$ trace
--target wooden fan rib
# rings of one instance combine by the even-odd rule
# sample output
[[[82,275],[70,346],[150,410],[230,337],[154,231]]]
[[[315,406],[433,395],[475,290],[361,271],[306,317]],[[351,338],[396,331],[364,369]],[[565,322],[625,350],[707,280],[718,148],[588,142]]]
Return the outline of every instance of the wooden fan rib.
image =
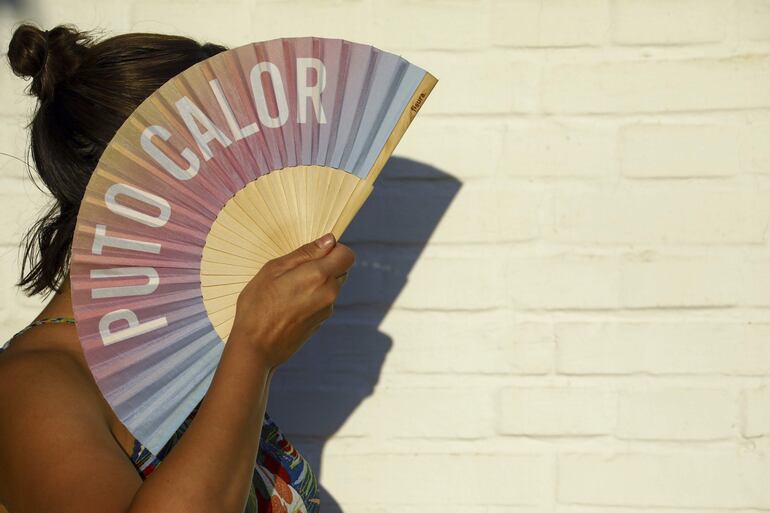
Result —
[[[241,247],[239,253],[246,255],[253,254],[256,258],[271,259],[280,256],[275,249],[269,234],[265,232],[265,228],[248,214],[240,205],[240,201],[231,201],[223,209],[211,229],[207,237],[207,247],[210,243],[215,247]],[[242,196],[243,189],[237,196]],[[262,177],[258,182],[266,178]]]
[[[253,218],[256,216],[260,220],[259,224],[265,238],[266,247],[269,247],[270,253],[274,258],[285,254],[288,244],[279,237],[281,231],[271,212],[270,206],[263,201],[257,190],[264,187],[264,182],[261,186],[259,180],[250,184],[236,195],[236,200],[239,206]]]
[[[300,48],[288,45],[289,39],[281,39],[272,45],[253,43],[216,56],[221,67],[210,60],[164,86],[138,109],[126,125],[133,131],[133,139],[115,138],[112,179],[124,168],[143,169],[152,177],[141,184],[172,193],[185,215],[174,220],[162,242],[177,255],[171,258],[152,253],[107,251],[102,255],[89,254],[88,232],[80,225],[75,236],[83,240],[73,244],[73,276],[85,277],[92,266],[153,266],[178,280],[170,289],[162,289],[151,297],[164,303],[166,312],[176,312],[182,307],[190,320],[199,312],[210,323],[212,348],[207,351],[202,341],[197,354],[191,344],[188,353],[175,354],[182,367],[165,367],[162,362],[119,383],[109,401],[121,407],[121,420],[126,420],[145,441],[160,444],[172,431],[170,416],[178,420],[195,394],[204,393],[221,351],[220,341],[227,340],[233,324],[237,294],[269,258],[283,255],[329,230],[339,237],[370,194],[374,180],[432,86],[421,82],[423,96],[411,96],[394,127],[388,126],[397,101],[406,93],[391,79],[381,104],[370,103],[373,86],[365,81],[379,61],[373,47],[341,40],[312,39]],[[319,93],[329,124],[301,126],[295,123],[265,129],[254,114],[257,129],[240,145],[235,139],[237,123],[225,123],[226,112],[212,111],[211,118],[233,141],[225,149],[215,140],[210,142],[215,158],[204,163],[192,182],[180,181],[161,171],[143,153],[131,150],[142,127],[138,120],[164,123],[173,134],[173,152],[187,146],[203,159],[198,144],[175,110],[174,102],[183,94],[205,110],[214,108],[209,81],[229,65],[226,76],[247,85],[252,64],[278,56],[289,92],[290,119],[297,115],[295,57],[317,54],[323,59],[334,57],[341,61],[334,78],[340,77],[335,88]],[[237,103],[238,116],[249,110],[257,112],[248,86],[226,87],[228,98]],[[108,306],[130,306],[146,316],[153,312],[151,298],[139,298],[123,303],[116,301]],[[131,394],[155,373],[156,384],[169,384],[142,397]],[[191,243],[212,245],[197,254],[198,262],[184,261],[196,256],[196,251],[183,249]],[[77,312],[92,323],[97,310],[78,306]],[[136,357],[153,358],[148,347],[131,353]],[[133,372],[129,365],[108,376],[120,380],[122,372]],[[231,199],[236,215],[221,210]],[[182,323],[172,323],[174,332],[182,333]],[[85,296],[82,283],[72,289]],[[124,176],[141,182],[139,173]],[[138,409],[138,405],[156,408],[151,412]],[[381,151],[376,148],[381,137],[384,141]],[[268,103],[276,104],[269,91]],[[88,209],[99,205],[86,201]],[[242,189],[244,195],[233,199]],[[165,354],[160,348],[154,355]]]
[[[253,246],[244,246],[235,244],[218,236],[218,230],[213,230],[209,234],[206,244],[207,248],[215,249],[225,253],[236,254],[240,254],[244,256],[244,258],[250,258],[265,261],[273,258],[272,254],[262,251],[261,247]]]

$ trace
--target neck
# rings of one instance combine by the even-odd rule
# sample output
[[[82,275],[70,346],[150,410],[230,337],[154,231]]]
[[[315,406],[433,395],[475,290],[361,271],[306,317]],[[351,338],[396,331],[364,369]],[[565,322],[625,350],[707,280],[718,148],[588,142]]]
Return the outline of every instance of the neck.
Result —
[[[48,303],[40,313],[36,319],[40,319],[46,317],[57,317],[62,316],[69,317],[73,317],[74,315],[71,298],[71,289],[70,276],[68,271],[63,281],[59,292],[55,292],[53,296]]]

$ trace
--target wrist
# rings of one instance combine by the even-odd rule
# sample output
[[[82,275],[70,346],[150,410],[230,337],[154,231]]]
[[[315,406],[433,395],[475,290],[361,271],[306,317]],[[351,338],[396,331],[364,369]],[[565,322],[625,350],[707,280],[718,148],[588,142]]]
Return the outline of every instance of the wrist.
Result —
[[[275,368],[270,362],[269,358],[253,343],[253,335],[248,335],[241,331],[235,329],[231,331],[225,346],[233,348],[233,352],[238,353],[240,358],[250,361],[252,365],[259,369],[269,380],[272,375]]]

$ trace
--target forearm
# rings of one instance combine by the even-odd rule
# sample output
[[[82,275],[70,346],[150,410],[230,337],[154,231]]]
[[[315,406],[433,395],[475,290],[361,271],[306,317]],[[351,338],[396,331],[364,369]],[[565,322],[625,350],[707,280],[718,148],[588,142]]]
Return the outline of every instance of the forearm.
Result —
[[[129,513],[196,513],[200,512],[243,513],[257,454],[272,372],[239,334],[233,332],[229,338],[208,391],[188,429],[160,465],[142,484],[129,509]]]

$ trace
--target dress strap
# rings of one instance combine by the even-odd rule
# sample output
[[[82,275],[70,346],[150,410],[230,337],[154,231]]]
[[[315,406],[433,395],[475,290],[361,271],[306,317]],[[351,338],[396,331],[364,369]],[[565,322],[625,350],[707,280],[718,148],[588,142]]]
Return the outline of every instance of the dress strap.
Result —
[[[33,327],[44,324],[60,324],[64,323],[69,324],[75,324],[75,319],[71,317],[63,316],[58,316],[56,317],[50,317],[42,318],[32,322],[16,333],[9,339],[5,343],[3,346],[4,349],[14,339]]]

